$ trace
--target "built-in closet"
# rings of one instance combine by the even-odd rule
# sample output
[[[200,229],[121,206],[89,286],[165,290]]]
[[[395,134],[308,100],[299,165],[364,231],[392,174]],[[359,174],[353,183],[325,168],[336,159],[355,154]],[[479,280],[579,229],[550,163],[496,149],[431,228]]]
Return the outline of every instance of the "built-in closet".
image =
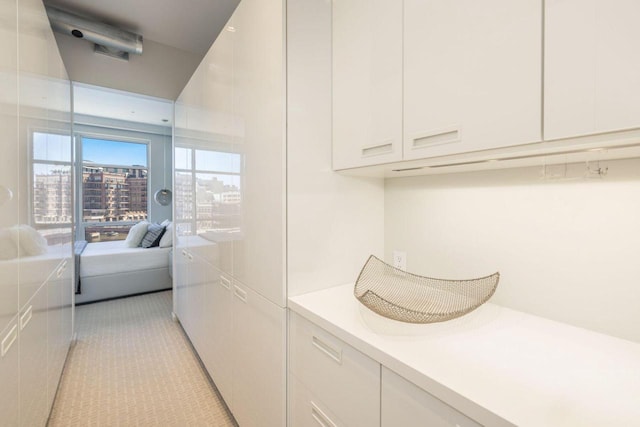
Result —
[[[70,84],[41,0],[1,0],[0,5],[0,29],[2,52],[0,60],[0,127],[3,133],[0,156],[0,415],[2,425],[45,426],[54,399],[72,336],[72,265],[73,183],[70,129],[71,103]]]
[[[331,62],[330,3],[313,0],[242,0],[175,104],[174,186],[176,241],[174,254],[175,312],[199,355],[240,426],[284,426],[287,422],[287,296],[353,281],[369,253],[382,254],[382,233],[383,219],[383,180],[343,177],[331,172]]]

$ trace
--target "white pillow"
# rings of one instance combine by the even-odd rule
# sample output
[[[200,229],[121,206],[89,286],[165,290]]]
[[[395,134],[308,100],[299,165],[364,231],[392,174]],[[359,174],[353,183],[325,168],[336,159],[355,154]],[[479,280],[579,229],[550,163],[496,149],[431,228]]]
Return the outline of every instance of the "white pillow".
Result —
[[[165,232],[162,237],[159,243],[159,247],[168,247],[172,246],[173,240],[173,224],[174,223],[170,222],[169,223],[166,227]]]
[[[18,256],[18,248],[12,236],[12,231],[8,229],[0,230],[0,260],[4,260],[13,259]]]
[[[19,251],[20,255],[33,256],[44,254],[48,251],[48,244],[46,239],[35,229],[25,224],[12,227],[11,231],[15,246]]]
[[[125,244],[127,247],[134,248],[139,246],[142,240],[146,234],[148,230],[149,222],[145,220],[138,223],[131,227],[127,236],[125,240]]]

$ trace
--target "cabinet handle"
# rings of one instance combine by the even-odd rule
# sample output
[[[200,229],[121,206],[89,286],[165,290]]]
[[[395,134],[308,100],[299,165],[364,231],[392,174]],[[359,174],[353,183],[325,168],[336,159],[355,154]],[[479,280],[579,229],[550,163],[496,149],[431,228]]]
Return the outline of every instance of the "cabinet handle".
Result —
[[[459,128],[455,127],[451,127],[413,135],[411,149],[417,149],[426,148],[434,146],[458,142],[460,142]]]
[[[186,257],[187,255],[187,254],[186,250],[182,250],[182,255]]]
[[[1,348],[1,356],[4,357],[7,353],[13,344],[16,340],[18,335],[17,326],[18,325],[14,325],[9,332],[2,341]]]
[[[311,416],[320,426],[325,427],[338,427],[322,410],[320,410],[317,406],[312,400],[311,403]]]
[[[188,252],[187,256],[190,261],[194,260],[193,259],[193,255],[189,253]]]
[[[240,299],[242,301],[246,303],[247,299],[247,292],[237,286],[234,286],[234,295]]]
[[[29,307],[23,314],[20,318],[20,330],[23,330],[27,325],[31,319],[32,317],[32,311],[33,306],[31,304]]]
[[[365,157],[381,155],[388,154],[393,152],[393,141],[384,141],[386,142],[374,145],[366,146],[362,148],[362,156]]]
[[[67,262],[66,259],[58,269],[56,272],[56,277],[59,278],[61,277],[67,266]]]
[[[335,349],[331,346],[323,341],[319,338],[313,335],[312,339],[312,343],[315,347],[335,361],[339,364],[341,364],[341,359],[342,353],[340,349]]]
[[[220,282],[223,287],[229,290],[231,287],[231,283],[230,279],[229,279],[224,276],[220,276]]]

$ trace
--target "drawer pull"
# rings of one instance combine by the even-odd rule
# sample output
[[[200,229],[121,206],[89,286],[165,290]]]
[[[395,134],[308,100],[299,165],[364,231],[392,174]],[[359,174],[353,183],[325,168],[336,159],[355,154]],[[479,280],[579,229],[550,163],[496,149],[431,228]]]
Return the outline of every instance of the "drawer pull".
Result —
[[[314,420],[322,427],[337,427],[335,423],[331,421],[331,419],[321,410],[317,406],[312,400],[311,403],[311,415]]]
[[[242,301],[246,303],[247,299],[247,292],[237,286],[234,286],[234,295]]]
[[[66,259],[61,266],[60,266],[56,272],[56,277],[59,278],[62,276],[67,266],[67,264]]]
[[[312,341],[313,345],[318,349],[324,353],[339,364],[341,364],[341,359],[342,353],[340,349],[335,349],[317,337],[313,335]]]
[[[2,341],[1,348],[1,356],[4,357],[7,353],[13,344],[16,340],[18,335],[17,326],[18,325],[14,325],[6,336]]]
[[[27,325],[31,319],[32,317],[32,311],[33,306],[31,304],[29,307],[20,318],[20,330],[23,330]]]
[[[220,282],[223,287],[229,290],[231,287],[231,280],[223,276],[220,276]]]
[[[452,128],[442,129],[421,134],[414,135],[411,148],[416,149],[426,148],[434,146],[458,142],[460,142],[459,130],[455,127]]]
[[[193,255],[189,253],[188,252],[187,256],[190,261],[194,260],[193,259]]]
[[[362,148],[362,156],[374,156],[388,154],[393,152],[393,141],[386,141],[386,142],[379,144],[368,146]]]
[[[183,256],[187,256],[187,254],[186,250],[182,250],[182,254]]]

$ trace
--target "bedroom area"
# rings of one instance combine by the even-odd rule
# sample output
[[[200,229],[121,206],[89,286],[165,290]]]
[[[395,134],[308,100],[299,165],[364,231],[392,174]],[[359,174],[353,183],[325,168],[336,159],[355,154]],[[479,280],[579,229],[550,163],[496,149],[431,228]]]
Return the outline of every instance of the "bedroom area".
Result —
[[[75,300],[77,305],[151,292],[171,289],[172,202],[172,137],[173,101],[166,100],[84,84],[73,83],[74,114],[75,190],[76,212],[74,255],[76,278],[76,293]]]

